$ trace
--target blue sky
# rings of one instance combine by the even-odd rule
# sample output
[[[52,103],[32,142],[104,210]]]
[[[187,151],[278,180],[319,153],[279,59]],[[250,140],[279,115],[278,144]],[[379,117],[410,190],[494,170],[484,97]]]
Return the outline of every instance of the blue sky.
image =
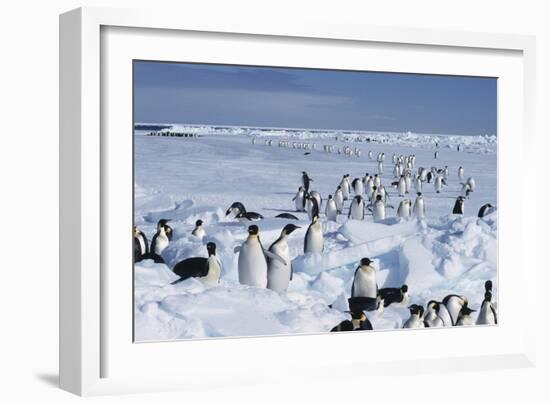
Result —
[[[413,131],[427,133],[496,134],[496,111],[497,79],[489,78],[324,70],[176,63],[136,61],[134,67],[135,121],[151,123],[178,123],[361,130]]]

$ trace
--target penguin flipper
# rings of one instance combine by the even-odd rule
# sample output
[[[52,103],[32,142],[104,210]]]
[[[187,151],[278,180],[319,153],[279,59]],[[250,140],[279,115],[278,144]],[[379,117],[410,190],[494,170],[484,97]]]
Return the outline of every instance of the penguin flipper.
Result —
[[[234,253],[239,253],[241,251],[242,247],[243,246],[238,245],[240,246],[236,246],[234,249]]]
[[[491,303],[490,307],[493,314],[495,320],[495,324],[498,324],[497,315],[497,314],[493,306],[492,305]]]
[[[285,260],[278,255],[268,250],[265,250],[264,248],[264,253],[267,257],[271,259],[276,260],[281,263],[287,266],[287,264]]]

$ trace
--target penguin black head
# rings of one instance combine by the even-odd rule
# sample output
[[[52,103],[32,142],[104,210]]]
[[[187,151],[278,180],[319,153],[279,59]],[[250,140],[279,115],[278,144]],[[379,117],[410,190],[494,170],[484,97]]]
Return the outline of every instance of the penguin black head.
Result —
[[[283,233],[287,235],[291,234],[293,232],[300,227],[293,224],[287,224],[283,229]]]
[[[247,212],[246,211],[246,209],[242,203],[238,202],[234,202],[227,210],[226,212],[226,216],[230,214],[230,213],[234,211],[237,213],[235,214]]]
[[[199,219],[200,220],[197,220],[195,224],[197,227],[202,226],[203,222],[203,221]]]
[[[250,225],[248,228],[248,233],[251,235],[258,235],[259,231],[259,229],[257,225]]]
[[[474,312],[476,312],[476,310],[471,309],[466,305],[465,305],[461,308],[460,313],[460,314],[465,315],[469,315]]]
[[[417,196],[421,196],[423,194],[421,192],[417,192]]]
[[[360,262],[362,266],[367,266],[371,264],[373,262],[368,258],[362,258]]]
[[[430,301],[429,301],[427,305],[428,307],[433,306],[434,309],[436,313],[439,313],[440,307],[440,303],[436,301],[432,300]]]
[[[328,198],[329,200],[332,199],[332,195],[328,195]]]
[[[354,197],[355,201],[358,203],[362,201],[362,197],[361,195],[357,195],[355,196]]]
[[[361,311],[357,312],[349,312],[352,318],[352,319],[357,320],[363,321],[366,320],[366,315]]]
[[[416,314],[418,314],[420,317],[420,306],[416,304],[414,304],[408,307],[411,315]]]
[[[381,201],[382,199],[382,195],[377,195],[376,199],[377,201]]]
[[[408,291],[408,287],[405,283],[403,286],[402,284],[401,291],[403,293],[409,292]]]
[[[217,254],[216,253],[216,244],[214,242],[210,242],[206,245],[209,256]]]
[[[492,282],[491,280],[487,280],[484,285],[486,291],[492,291]]]
[[[160,219],[157,224],[157,228],[160,229],[162,227],[166,226],[166,224],[170,221],[172,220],[168,219]]]
[[[341,188],[341,187],[339,184],[337,187],[337,190],[340,190]]]

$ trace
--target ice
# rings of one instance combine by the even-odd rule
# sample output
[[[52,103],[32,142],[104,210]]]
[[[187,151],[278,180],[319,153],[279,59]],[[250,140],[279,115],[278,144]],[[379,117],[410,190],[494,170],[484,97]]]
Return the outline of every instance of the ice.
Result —
[[[137,341],[326,332],[346,318],[354,271],[362,257],[370,257],[376,266],[378,287],[399,287],[405,283],[409,286],[410,303],[426,304],[431,299],[439,300],[450,293],[467,295],[474,310],[483,301],[484,281],[492,279],[494,300],[498,299],[497,268],[497,211],[481,219],[477,218],[478,209],[485,203],[496,205],[496,136],[433,135],[409,133],[353,132],[294,129],[169,125],[161,133],[194,133],[196,137],[149,136],[146,132],[135,133],[135,224],[152,240],[159,218],[167,218],[174,231],[173,239],[162,255],[167,265],[144,261],[135,266],[135,333]],[[289,245],[294,275],[286,294],[238,285],[237,268],[238,254],[233,250],[247,238],[247,226],[225,215],[225,210],[235,201],[243,202],[248,211],[261,213],[266,218],[256,223],[260,228],[260,238],[265,248],[276,240],[285,224],[292,222],[301,227],[289,236]],[[353,178],[378,172],[376,160],[368,158],[368,151],[385,153],[383,181],[394,209],[388,209],[386,220],[374,223],[369,214],[364,221],[347,220],[348,200],[337,222],[327,222],[324,216],[324,200],[335,191],[344,173]],[[425,219],[400,219],[395,216],[400,199],[392,185],[393,180],[392,154],[416,156],[416,167],[449,167],[448,184],[439,195],[431,184],[423,184],[427,213]],[[322,195],[321,215],[326,249],[322,254],[303,254],[303,241],[309,222],[306,213],[296,212],[292,200],[301,182],[301,171],[307,171],[313,179],[311,187]],[[222,269],[219,287],[207,287],[195,278],[171,285],[177,277],[169,269],[187,257],[207,256],[206,242],[215,242]],[[391,305],[381,314],[370,312],[369,317],[375,329],[400,328],[409,315],[406,307]],[[451,214],[455,199],[460,193],[462,180],[457,177],[458,166],[464,166],[465,178],[475,177],[477,188],[466,200],[464,217]],[[324,152],[323,145],[361,149],[361,157]],[[190,234],[197,219],[202,219],[207,235],[202,241]],[[278,146],[279,141],[316,144],[316,148],[306,150]],[[274,218],[284,211],[299,217],[298,221]],[[433,159],[437,142],[440,158]],[[407,197],[414,201],[415,196],[412,192]]]

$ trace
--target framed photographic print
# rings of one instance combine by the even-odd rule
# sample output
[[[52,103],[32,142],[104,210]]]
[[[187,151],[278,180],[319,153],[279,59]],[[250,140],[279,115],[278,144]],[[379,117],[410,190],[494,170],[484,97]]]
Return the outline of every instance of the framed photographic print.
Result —
[[[297,372],[313,380],[326,380],[326,368],[344,368],[361,374],[382,366],[404,372],[421,362],[426,371],[442,371],[453,366],[468,369],[531,366],[533,349],[530,316],[514,303],[514,288],[536,269],[521,195],[531,182],[511,165],[528,161],[532,146],[533,41],[530,37],[361,27],[311,23],[283,28],[263,24],[175,19],[166,13],[81,9],[61,15],[61,280],[60,377],[62,387],[80,395],[223,386],[229,378],[244,385],[267,382],[270,373],[289,383]]]

